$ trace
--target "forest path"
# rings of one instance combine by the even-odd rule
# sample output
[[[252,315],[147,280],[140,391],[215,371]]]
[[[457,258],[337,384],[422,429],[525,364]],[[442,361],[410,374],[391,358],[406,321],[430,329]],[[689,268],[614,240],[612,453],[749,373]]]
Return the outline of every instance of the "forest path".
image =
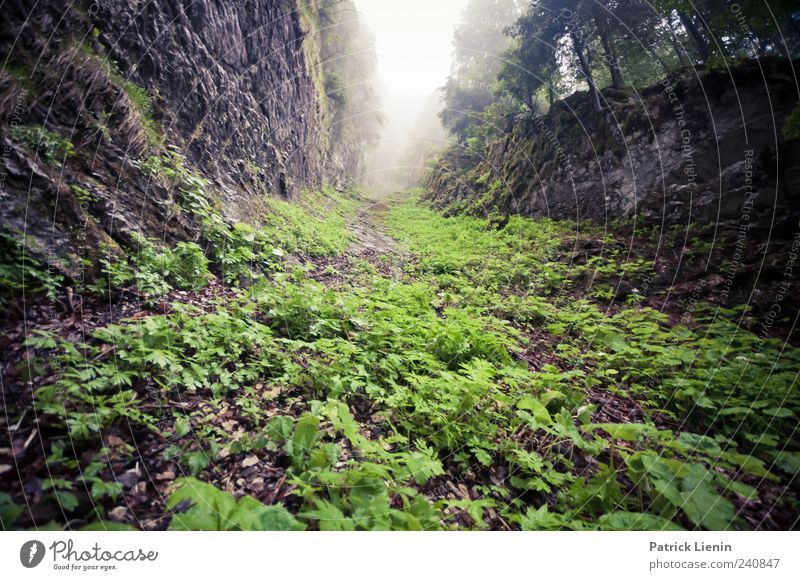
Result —
[[[411,253],[406,249],[395,239],[388,234],[385,223],[394,203],[399,200],[395,198],[383,198],[379,199],[368,199],[347,222],[347,229],[354,237],[344,256],[334,259],[343,269],[348,270],[353,264],[353,260],[363,260],[369,262],[380,274],[396,281],[401,279],[404,274],[404,268],[411,258]]]
[[[723,364],[724,377],[741,375],[739,364],[693,355],[709,338],[687,327],[676,336],[649,311],[634,305],[618,316],[582,289],[562,300],[546,283],[526,276],[535,269],[558,273],[574,267],[573,253],[559,253],[572,228],[526,221],[500,231],[477,217],[446,218],[407,194],[305,210],[310,226],[298,228],[296,247],[317,249],[301,255],[289,254],[282,270],[252,288],[232,288],[216,278],[197,291],[173,290],[161,297],[143,296],[136,287],[117,290],[112,310],[101,296],[84,304],[79,317],[51,307],[22,322],[0,357],[3,380],[13,372],[15,406],[7,412],[8,394],[0,403],[0,482],[24,515],[22,528],[49,522],[76,527],[95,520],[99,504],[107,521],[149,530],[166,530],[181,512],[166,505],[177,480],[194,477],[190,506],[228,505],[244,495],[312,528],[373,529],[509,529],[550,527],[627,529],[641,524],[664,529],[667,520],[649,519],[647,497],[638,493],[636,464],[645,456],[671,474],[680,467],[703,478],[703,494],[723,507],[700,525],[679,514],[676,524],[721,528],[736,517],[752,528],[789,529],[795,524],[795,509],[773,509],[792,489],[777,478],[751,485],[770,458],[724,452],[708,435],[689,432],[680,405],[661,413],[671,380],[686,381],[686,370],[700,364],[689,385],[705,385],[707,373]],[[760,376],[785,376],[767,400],[786,421],[769,435],[777,440],[793,427],[782,410],[794,371],[791,360],[773,375],[774,362],[746,359],[746,365],[761,364]],[[78,481],[87,468],[96,474],[89,490],[63,484],[66,504],[42,483]],[[607,481],[617,482],[586,519],[572,519]],[[91,389],[107,389],[125,380],[133,401],[96,397]],[[202,510],[193,525],[200,529],[230,529],[228,523]],[[633,369],[651,369],[664,379],[635,378],[629,387],[614,377]],[[570,490],[555,512],[548,512],[547,500],[558,486]],[[294,453],[298,431],[310,440],[316,455]],[[339,510],[316,523],[318,500]],[[18,360],[44,367],[29,381]],[[732,492],[741,464],[757,466]],[[752,354],[752,344],[745,341],[727,359]],[[52,402],[33,415],[34,392]],[[369,512],[359,512],[363,488],[370,494]],[[270,528],[279,524],[247,520],[247,526]],[[29,335],[32,324],[56,336]],[[734,342],[724,335],[713,343],[727,349]],[[730,392],[719,388],[716,401],[727,401]],[[603,282],[609,285],[621,271],[618,266]],[[522,250],[530,256],[524,263],[513,260]],[[737,492],[759,493],[757,502]],[[60,446],[70,436],[79,446]],[[59,346],[61,338],[81,348]],[[622,520],[600,520],[606,512]],[[92,338],[91,331],[114,325]],[[264,510],[248,501],[246,510]],[[44,366],[45,356],[60,365]]]
[[[386,254],[396,251],[396,241],[385,233],[385,219],[390,209],[388,201],[382,200],[361,207],[348,225],[348,229],[355,237],[349,251],[357,255],[374,253],[379,254]]]

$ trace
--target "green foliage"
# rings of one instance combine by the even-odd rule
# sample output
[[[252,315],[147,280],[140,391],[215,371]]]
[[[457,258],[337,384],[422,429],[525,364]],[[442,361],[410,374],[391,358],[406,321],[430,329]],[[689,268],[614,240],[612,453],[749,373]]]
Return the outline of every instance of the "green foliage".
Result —
[[[800,101],[785,120],[782,130],[783,136],[788,139],[800,139]]]
[[[122,81],[122,88],[139,114],[141,119],[142,126],[150,146],[159,147],[164,143],[164,137],[163,132],[156,121],[153,118],[153,108],[151,98],[147,91],[130,80]]]
[[[74,147],[70,141],[61,137],[58,133],[50,131],[43,127],[35,125],[19,125],[11,128],[9,132],[11,139],[20,142],[48,164],[53,165],[64,163],[67,159],[75,154]]]
[[[454,33],[453,71],[442,88],[445,107],[440,114],[442,124],[475,152],[482,152],[490,136],[499,133],[502,129],[495,125],[493,116],[484,113],[496,101],[492,90],[501,61],[497,56],[505,51],[512,42],[503,32],[504,27],[512,24],[519,12],[518,3],[513,0],[472,0],[466,6]]]
[[[439,515],[430,503],[414,489],[403,484],[412,481],[419,485],[424,484],[431,477],[442,473],[441,464],[424,445],[417,451],[388,453],[379,445],[358,434],[358,426],[346,405],[336,401],[329,401],[317,408],[317,414],[331,423],[327,433],[319,432],[320,419],[308,413],[297,421],[291,438],[280,433],[275,441],[285,440],[285,451],[292,459],[293,481],[305,503],[305,507],[300,513],[301,517],[315,523],[322,531],[383,530],[427,530],[439,528]],[[340,444],[326,441],[340,435],[368,459],[360,462],[350,461],[345,469],[334,468],[341,454]],[[282,427],[292,428],[284,423]]]
[[[298,204],[275,199],[264,199],[265,212],[261,217],[262,223],[258,228],[241,222],[228,227],[218,213],[206,213],[203,225],[203,235],[210,243],[212,261],[219,265],[224,279],[231,283],[239,283],[243,279],[260,279],[264,273],[282,269],[283,258],[289,254],[310,257],[321,257],[342,254],[352,238],[346,229],[345,216],[352,212],[357,199],[341,195],[327,189],[317,193],[306,193]]]
[[[266,200],[269,211],[265,218],[266,223],[264,228],[267,233],[278,240],[282,248],[290,253],[320,257],[342,253],[352,238],[345,230],[345,216],[353,210],[356,204],[354,199],[343,199],[329,190],[316,194],[309,194],[302,200],[302,204],[295,204],[275,199]]]
[[[177,193],[177,197],[181,208],[200,219],[209,217],[213,210],[205,190],[208,185],[207,181],[187,167],[186,158],[173,147],[168,150],[160,155],[151,156],[137,163],[140,170],[156,182]]]
[[[383,118],[379,111],[374,84],[377,60],[373,39],[353,0],[324,0],[311,3],[305,0],[301,3],[301,12],[311,33],[307,35],[304,45],[310,62],[321,63],[314,68],[315,83],[320,100],[324,104],[323,113],[329,116],[329,133],[327,145],[348,141],[368,147],[377,143]]]
[[[0,492],[0,529],[7,531],[11,529],[14,523],[24,512],[24,508],[16,504],[9,493],[4,492]]]
[[[203,287],[211,277],[208,267],[208,260],[199,246],[189,242],[179,242],[172,250],[159,250],[154,242],[139,234],[132,234],[138,248],[127,257],[118,258],[108,257],[101,260],[103,270],[112,287],[122,287],[132,284],[143,294],[157,296],[165,294],[172,289],[196,291]]]
[[[17,236],[0,232],[0,306],[7,307],[20,302],[24,296],[29,299],[34,296],[42,294],[54,299],[63,282],[63,277],[52,269],[31,255],[30,248],[26,248],[20,240],[21,236]]]
[[[242,384],[251,384],[265,374],[281,367],[284,356],[271,343],[271,333],[268,328],[247,317],[244,311],[207,314],[176,305],[176,315],[147,318],[138,323],[103,328],[94,332],[95,344],[73,345],[45,334],[38,334],[28,340],[28,346],[51,351],[49,356],[37,362],[44,372],[51,367],[68,369],[54,382],[40,387],[34,394],[37,407],[42,413],[63,418],[72,437],[79,439],[90,439],[103,429],[120,419],[148,427],[154,426],[155,417],[139,411],[137,402],[146,394],[148,385],[155,384],[158,388],[148,394],[161,400],[185,392],[203,391],[216,396],[240,389]],[[115,355],[113,359],[103,360],[112,349]],[[193,467],[201,457],[193,459]]]
[[[181,478],[174,483],[174,490],[167,501],[167,507],[177,510],[168,528],[173,531],[295,531],[305,529],[283,506],[267,506],[249,497],[244,497],[238,500],[223,491],[193,478]],[[183,507],[187,502],[189,507]]]
[[[506,371],[487,375],[481,401],[493,401],[501,413],[482,406],[479,413],[460,417],[456,436],[450,433],[450,419],[433,405],[453,390],[453,383],[469,388],[462,378],[448,377],[408,405],[422,425],[436,425],[429,436],[446,450],[456,440],[460,446],[469,445],[469,425],[490,440],[503,436],[506,421],[512,432],[519,419],[529,428],[591,454],[610,453],[625,458],[624,467],[602,485],[610,505],[587,494],[601,483],[575,477],[570,471],[571,459],[549,448],[547,452],[490,445],[486,450],[503,456],[520,474],[511,477],[511,484],[521,489],[547,493],[559,490],[558,513],[537,511],[515,521],[530,529],[584,528],[593,525],[611,529],[623,519],[586,522],[586,508],[577,513],[572,506],[609,509],[649,513],[638,521],[651,525],[671,520],[708,529],[742,528],[729,499],[733,494],[750,493],[740,482],[710,470],[719,465],[729,472],[774,477],[765,467],[773,462],[785,442],[792,440],[792,419],[800,410],[798,397],[792,395],[792,369],[798,365],[796,348],[781,353],[776,342],[764,341],[734,325],[711,317],[693,329],[668,325],[666,317],[650,309],[632,306],[610,317],[599,304],[586,300],[546,298],[553,290],[591,274],[593,280],[613,279],[623,273],[642,275],[649,266],[642,262],[619,263],[614,259],[590,259],[567,273],[558,261],[562,236],[568,240],[562,224],[512,218],[503,231],[486,230],[482,220],[466,217],[443,218],[419,206],[402,206],[393,212],[391,226],[419,254],[414,271],[436,288],[441,301],[463,308],[479,306],[515,324],[535,324],[560,337],[555,356],[569,362],[571,372],[546,366],[536,373],[513,374],[513,378],[540,390],[538,396],[521,398],[506,386],[495,392]],[[582,394],[598,388],[634,397],[654,413],[669,414],[705,436],[683,432],[677,440],[649,423],[587,425],[575,430],[584,413]],[[646,500],[635,502],[614,491],[617,477],[626,476]],[[630,452],[625,445],[609,445],[609,438],[660,451]],[[395,387],[393,402],[405,405],[404,389]],[[518,409],[514,418],[501,412],[510,403]],[[587,441],[584,434],[599,430],[606,434]],[[652,463],[647,452],[664,463]],[[516,258],[517,252],[524,252],[524,262]],[[676,489],[664,487],[668,479]]]
[[[262,277],[266,273],[281,269],[281,263],[286,253],[319,257],[342,253],[351,239],[345,227],[345,217],[354,210],[358,199],[353,196],[340,194],[328,188],[316,193],[307,192],[297,204],[271,198],[264,200],[265,211],[260,217],[261,225],[255,226],[245,223],[229,224],[215,206],[208,192],[208,182],[188,168],[184,157],[174,149],[161,155],[152,156],[139,163],[139,168],[156,182],[176,193],[180,210],[186,212],[197,223],[202,237],[207,243],[209,260],[219,271],[226,282],[233,284],[249,283]]]
[[[70,188],[79,204],[86,204],[93,203],[95,199],[92,193],[88,190],[84,188],[77,184],[70,184]]]
[[[705,318],[701,307],[691,328],[672,324],[664,314],[631,302],[610,310],[586,279],[613,287],[618,276],[646,274],[648,266],[636,258],[624,261],[609,240],[609,253],[573,263],[574,224],[513,218],[499,231],[477,217],[447,218],[412,202],[392,208],[389,229],[413,255],[393,277],[353,260],[335,265],[349,276],[328,287],[312,279],[325,269],[274,263],[273,275],[205,310],[173,303],[171,313],[100,328],[79,345],[40,332],[30,337],[31,367],[42,375],[34,392],[36,408],[48,425],[61,425],[75,443],[86,444],[117,424],[156,432],[169,441],[163,459],[181,463],[196,479],[180,480],[167,505],[174,510],[171,529],[297,529],[300,524],[319,530],[410,530],[508,525],[526,529],[748,529],[736,506],[761,498],[763,484],[786,486],[800,467],[792,420],[800,411],[794,380],[800,350],[761,339],[725,321],[736,312]],[[277,248],[303,252],[336,252],[342,243],[347,200],[330,217],[316,217],[310,208],[275,207],[275,231],[257,242],[257,228],[234,227],[263,253]],[[214,478],[222,462],[242,462],[246,456],[284,469],[283,505],[265,506],[250,498],[237,499],[199,480]],[[97,467],[85,470],[82,482],[103,502],[113,502],[120,489],[107,485]],[[282,234],[279,226],[310,218],[326,223],[332,237]],[[191,278],[192,268],[165,268],[151,256],[134,269],[146,272],[153,261],[164,285]],[[81,462],[54,442],[47,463],[76,469]],[[613,400],[612,408],[633,410],[639,419],[617,421],[597,406],[597,400]],[[52,481],[48,490],[61,504],[74,507],[71,488]],[[469,482],[468,493],[453,497],[445,483]],[[605,239],[591,228],[580,233],[589,240]],[[234,429],[222,417],[236,417]],[[167,418],[151,409],[168,409]]]

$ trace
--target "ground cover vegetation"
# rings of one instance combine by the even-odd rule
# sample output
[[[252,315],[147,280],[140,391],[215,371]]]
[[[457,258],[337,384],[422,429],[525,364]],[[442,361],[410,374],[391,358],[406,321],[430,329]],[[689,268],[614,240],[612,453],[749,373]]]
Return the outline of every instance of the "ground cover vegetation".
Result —
[[[511,217],[503,229],[475,216],[445,217],[411,195],[365,210],[363,198],[330,190],[306,196],[300,204],[272,201],[262,228],[222,223],[199,178],[179,171],[175,158],[149,161],[160,176],[177,171],[186,208],[202,225],[203,239],[166,248],[141,236],[138,251],[107,262],[99,293],[127,287],[139,300],[114,321],[87,329],[74,322],[29,329],[10,380],[17,381],[17,399],[4,398],[4,420],[11,436],[0,459],[7,491],[0,494],[0,517],[4,528],[209,529],[213,530],[658,529],[792,528],[799,510],[794,480],[800,467],[795,418],[800,408],[795,381],[800,351],[791,345],[751,333],[738,324],[747,308],[727,310],[694,304],[688,320],[648,306],[636,288],[621,299],[614,292],[624,278],[636,285],[648,278],[648,260],[630,253],[612,232],[561,222]],[[359,248],[356,224],[367,214],[396,241],[386,251]],[[584,260],[574,260],[575,245],[591,240],[601,249]]]

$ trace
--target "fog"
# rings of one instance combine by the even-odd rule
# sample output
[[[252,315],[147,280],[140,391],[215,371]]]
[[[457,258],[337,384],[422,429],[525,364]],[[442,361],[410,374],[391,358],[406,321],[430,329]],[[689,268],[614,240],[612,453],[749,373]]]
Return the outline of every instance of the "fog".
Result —
[[[468,0],[406,0],[399,2],[384,0],[356,0],[356,4],[374,35],[378,59],[378,88],[385,121],[379,144],[371,156],[367,175],[364,180],[371,188],[386,191],[407,186],[418,174],[419,160],[408,154],[409,150],[429,150],[434,143],[444,145],[445,135],[438,123],[437,114],[441,107],[435,91],[444,84],[450,71],[454,28]]]

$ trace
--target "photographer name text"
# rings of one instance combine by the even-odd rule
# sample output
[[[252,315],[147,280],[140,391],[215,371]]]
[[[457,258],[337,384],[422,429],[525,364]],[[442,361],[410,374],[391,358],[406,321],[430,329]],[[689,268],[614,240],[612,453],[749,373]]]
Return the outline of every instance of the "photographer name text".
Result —
[[[649,544],[649,551],[664,552],[732,552],[732,545],[724,543],[708,543],[700,541],[690,542],[687,541],[681,542],[661,543],[652,541]]]

